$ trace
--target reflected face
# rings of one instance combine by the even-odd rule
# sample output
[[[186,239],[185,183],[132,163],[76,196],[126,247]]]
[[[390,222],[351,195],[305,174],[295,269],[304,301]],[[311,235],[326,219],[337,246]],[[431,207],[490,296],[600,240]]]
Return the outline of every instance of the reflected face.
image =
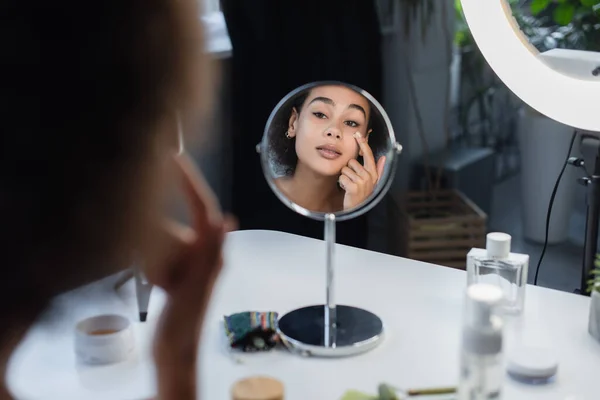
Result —
[[[357,131],[364,137],[368,136],[367,127],[370,115],[370,108],[369,103],[365,97],[351,89],[343,86],[329,85],[316,87],[311,90],[300,110],[293,110],[289,120],[288,135],[296,138],[295,147],[298,158],[298,163],[320,175],[327,176],[337,176],[350,160],[358,158],[359,148],[354,135]]]

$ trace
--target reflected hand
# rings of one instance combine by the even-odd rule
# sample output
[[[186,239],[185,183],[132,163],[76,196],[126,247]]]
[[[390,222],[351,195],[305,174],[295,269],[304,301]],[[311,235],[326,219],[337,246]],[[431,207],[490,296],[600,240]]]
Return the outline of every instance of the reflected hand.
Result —
[[[147,276],[152,283],[163,288],[168,293],[168,301],[161,315],[154,342],[154,354],[157,368],[158,396],[160,400],[183,400],[196,398],[196,363],[201,326],[214,284],[222,265],[222,248],[225,234],[232,226],[221,214],[217,201],[202,177],[187,157],[179,155],[175,162],[181,176],[184,190],[191,210],[192,228],[184,227],[172,222],[167,224],[161,245],[166,245],[168,250],[167,255],[157,265],[148,265]]]
[[[350,160],[347,166],[342,169],[339,181],[340,185],[345,192],[343,204],[343,209],[348,210],[358,206],[370,196],[383,173],[386,159],[385,156],[380,157],[376,164],[375,162],[374,155],[365,138],[357,131],[354,136],[363,154],[364,166],[354,159]]]

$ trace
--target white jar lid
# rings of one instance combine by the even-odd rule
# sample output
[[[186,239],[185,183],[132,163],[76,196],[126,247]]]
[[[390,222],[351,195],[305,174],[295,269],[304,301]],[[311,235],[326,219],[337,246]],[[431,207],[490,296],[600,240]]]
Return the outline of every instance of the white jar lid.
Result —
[[[558,362],[550,350],[546,349],[530,347],[522,347],[512,352],[508,357],[507,370],[508,373],[518,379],[527,380],[546,380],[556,376],[558,369]]]
[[[487,234],[486,247],[487,253],[489,257],[508,258],[510,254],[511,248],[511,237],[509,234],[497,232],[494,232]]]

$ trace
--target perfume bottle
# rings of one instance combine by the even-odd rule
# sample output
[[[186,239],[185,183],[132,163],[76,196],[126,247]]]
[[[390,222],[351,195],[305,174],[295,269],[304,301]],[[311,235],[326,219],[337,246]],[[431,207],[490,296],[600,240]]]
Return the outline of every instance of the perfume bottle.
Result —
[[[458,388],[458,400],[498,400],[502,398],[502,385],[504,373],[502,354],[503,344],[503,327],[502,320],[497,313],[497,309],[503,298],[502,290],[494,285],[477,283],[468,287],[467,292],[462,335],[460,378]]]
[[[473,248],[467,255],[467,285],[478,283],[487,283],[499,287],[503,293],[503,298],[500,310],[510,314],[518,314],[522,312],[524,306],[529,262],[529,256],[524,254],[511,253],[511,235],[495,232],[487,234],[486,249]]]

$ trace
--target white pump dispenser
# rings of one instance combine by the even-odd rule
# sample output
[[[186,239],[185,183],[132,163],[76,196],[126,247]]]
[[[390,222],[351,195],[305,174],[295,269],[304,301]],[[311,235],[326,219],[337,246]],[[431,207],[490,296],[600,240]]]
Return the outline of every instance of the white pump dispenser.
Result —
[[[503,336],[502,321],[496,313],[496,309],[501,302],[503,297],[502,290],[494,285],[479,283],[468,286],[467,293],[464,322],[462,336],[461,373],[458,394],[458,400],[496,400],[501,399],[501,390],[503,377],[502,354]]]

